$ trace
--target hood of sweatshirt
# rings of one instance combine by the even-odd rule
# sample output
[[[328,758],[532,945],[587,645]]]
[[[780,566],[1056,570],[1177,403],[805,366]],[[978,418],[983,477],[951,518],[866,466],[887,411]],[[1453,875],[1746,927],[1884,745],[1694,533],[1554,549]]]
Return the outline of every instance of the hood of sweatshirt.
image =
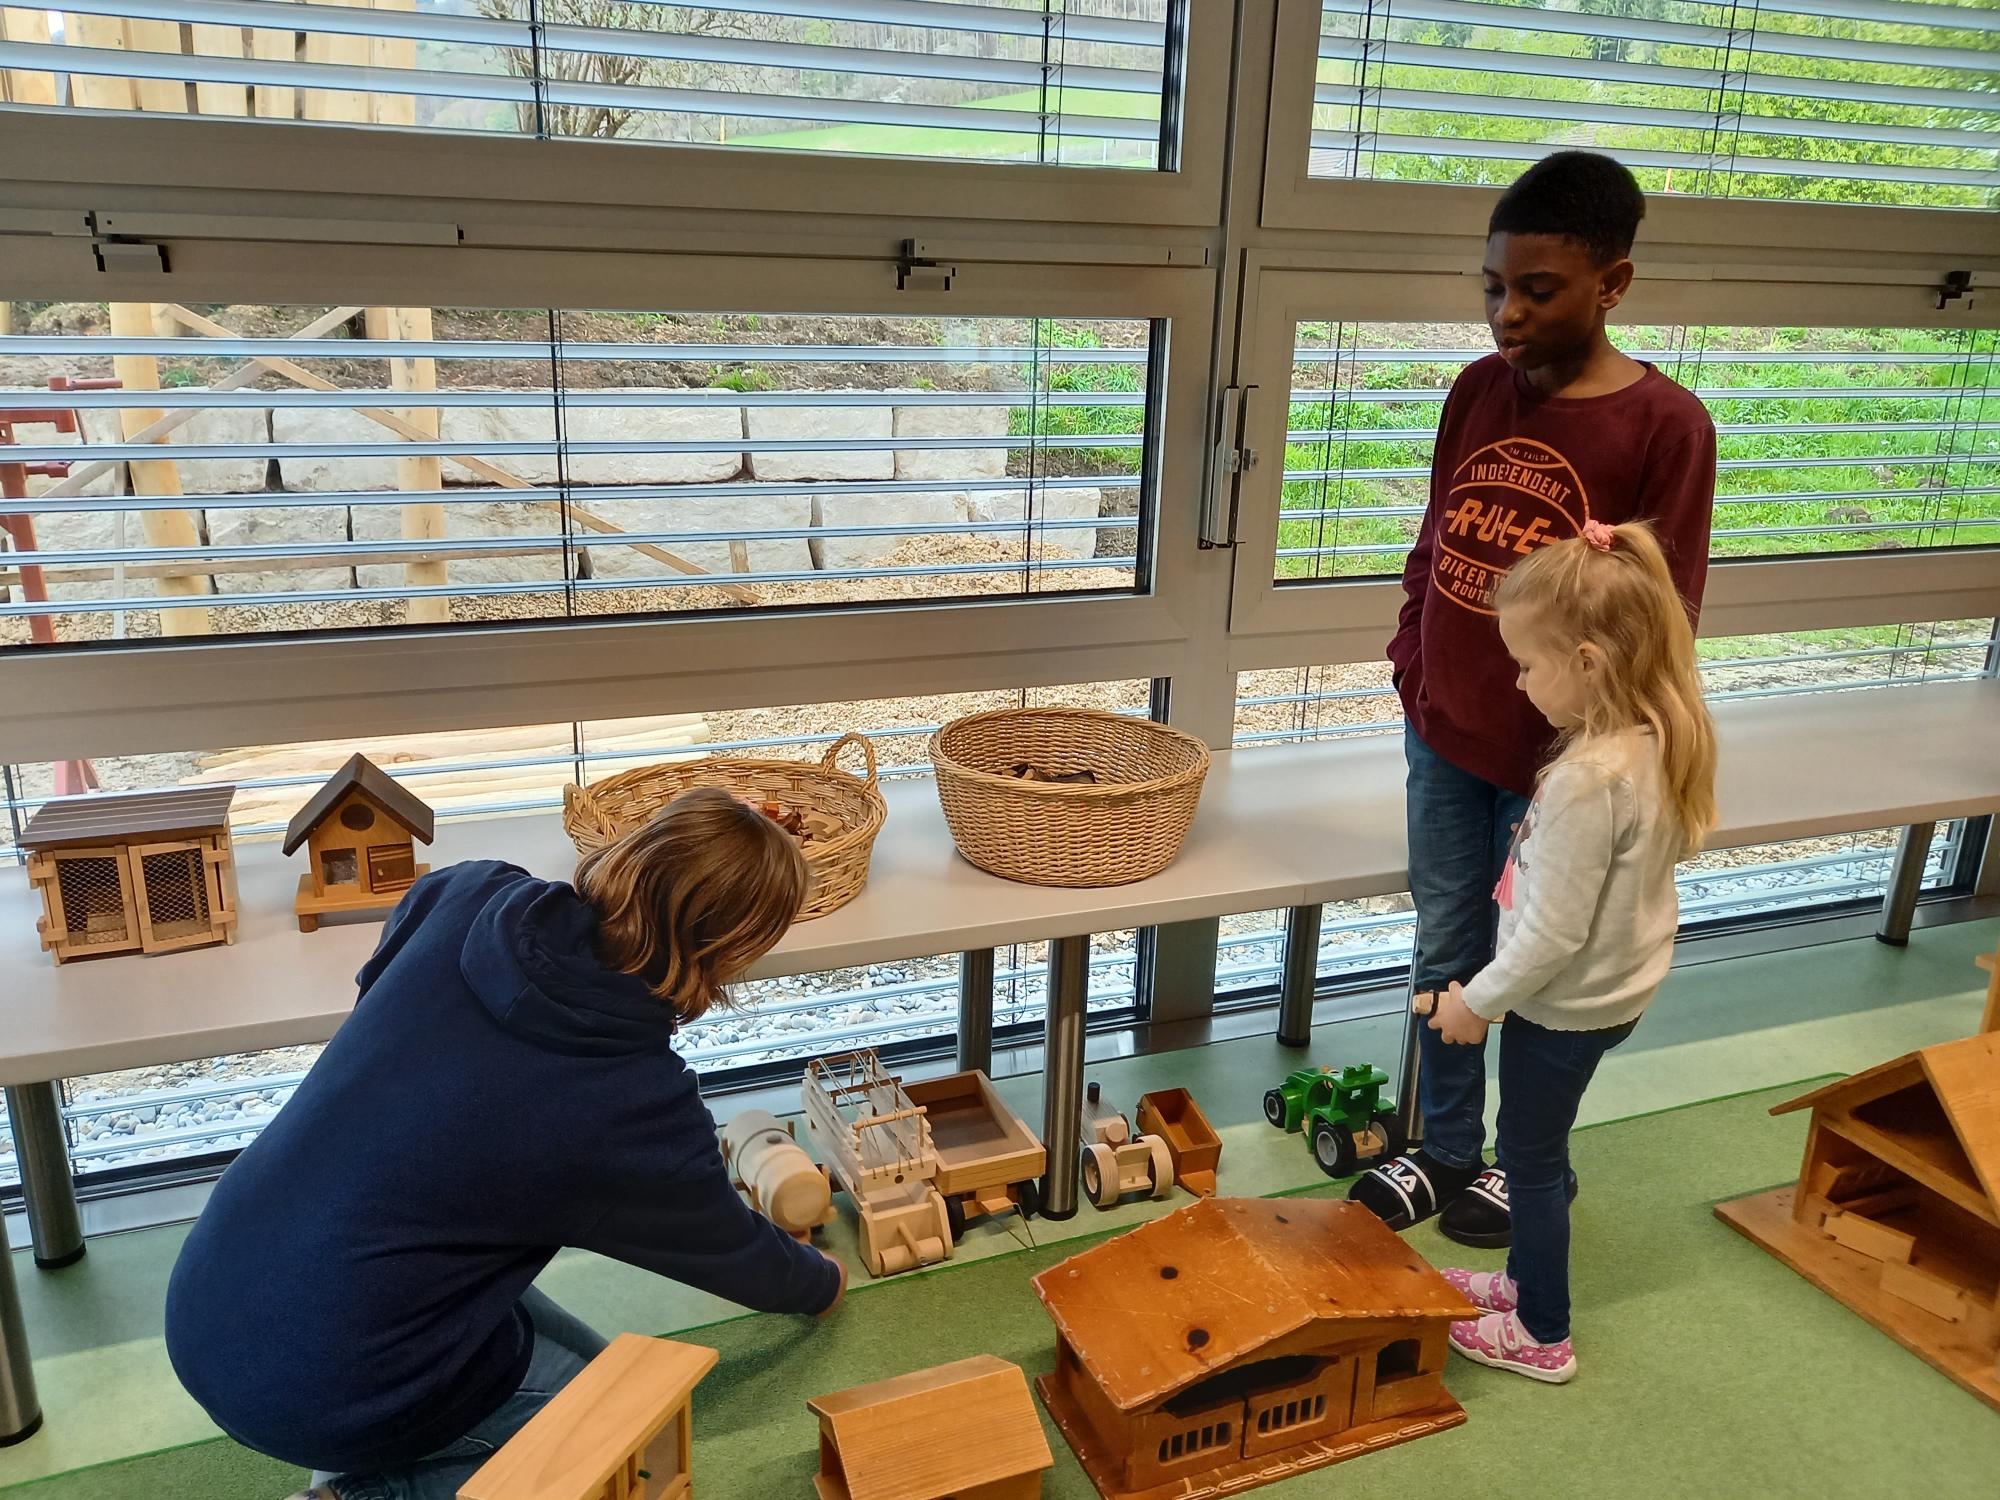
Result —
[[[519,872],[495,889],[471,923],[460,955],[460,971],[466,983],[501,1026],[551,1051],[601,1056],[668,1050],[674,1029],[673,1011],[637,976],[610,972],[597,957],[595,947],[599,925],[596,911],[567,883],[543,881]]]

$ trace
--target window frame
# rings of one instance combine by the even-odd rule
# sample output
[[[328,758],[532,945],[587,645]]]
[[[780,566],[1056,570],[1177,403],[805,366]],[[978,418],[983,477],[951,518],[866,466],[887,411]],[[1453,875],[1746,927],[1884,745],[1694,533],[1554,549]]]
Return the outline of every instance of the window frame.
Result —
[[[1151,590],[1137,593],[656,618],[345,632],[271,640],[217,636],[145,645],[21,648],[0,659],[0,747],[15,761],[567,720],[1132,678],[1166,678],[1184,671],[1208,598],[1226,575],[1226,560],[1194,548],[1204,460],[1216,278],[1201,267],[990,264],[961,266],[950,291],[899,290],[893,259],[766,259],[345,245],[330,266],[285,245],[193,240],[168,244],[173,297],[185,300],[534,307],[584,299],[597,306],[643,308],[668,297],[672,311],[1136,318],[1158,319],[1163,332]],[[34,294],[75,283],[64,242],[45,238],[20,277]],[[105,278],[92,295],[148,300],[163,294],[160,278]],[[1007,642],[997,646],[994,611],[1005,612]]]
[[[474,133],[192,117],[163,113],[85,113],[58,106],[0,110],[11,140],[4,178],[37,186],[36,203],[61,189],[99,210],[188,202],[206,194],[340,197],[369,203],[359,217],[435,217],[439,183],[449,183],[452,199],[484,205],[714,213],[744,209],[788,214],[962,216],[1056,224],[1207,225],[1216,219],[1228,132],[1234,31],[1233,6],[1185,0],[1179,26],[1170,15],[1161,110],[1181,131],[1172,169],[1150,171],[620,141],[545,140]],[[589,223],[564,220],[569,244],[584,245]],[[653,172],[633,152],[664,152]]]
[[[1914,258],[1940,267],[1927,284],[1937,285],[1954,257],[1979,259],[1990,273],[1996,252],[1994,222],[2000,210],[1960,210],[1686,197],[1651,195],[1644,237],[1647,261],[1656,261],[1669,245],[1713,253],[1713,247],[1767,247],[1797,274],[1834,272],[1858,264],[1910,260],[1912,244],[1923,247]],[[1270,98],[1265,144],[1261,221],[1266,228],[1339,231],[1357,224],[1395,224],[1403,232],[1420,232],[1447,218],[1484,240],[1483,227],[1499,188],[1310,177],[1310,140],[1322,10],[1320,0],[1251,0],[1275,10]],[[1476,211],[1476,221],[1453,201]]]
[[[1381,658],[1404,600],[1401,577],[1276,583],[1275,566],[1296,323],[1309,320],[1462,322],[1477,318],[1477,258],[1447,268],[1434,256],[1395,275],[1353,268],[1360,257],[1273,251],[1253,255],[1245,289],[1238,385],[1252,387],[1243,442],[1262,457],[1239,484],[1228,656],[1233,672]],[[2000,547],[1965,547],[1931,551],[1716,560],[1711,566],[1700,629],[1702,635],[1732,635],[1991,615],[2000,607]],[[1647,324],[1735,322],[1752,326],[1855,326],[1854,298],[1829,286],[1783,282],[1727,283],[1668,274],[1641,277],[1620,313],[1620,321]],[[1914,298],[1878,297],[1895,326],[1963,327],[1968,319],[1908,305]]]

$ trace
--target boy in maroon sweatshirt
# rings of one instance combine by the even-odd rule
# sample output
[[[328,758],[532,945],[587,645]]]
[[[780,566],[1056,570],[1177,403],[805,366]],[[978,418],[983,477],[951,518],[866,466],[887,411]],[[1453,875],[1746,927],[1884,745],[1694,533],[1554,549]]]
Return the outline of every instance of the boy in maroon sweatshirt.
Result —
[[[1389,655],[1406,716],[1407,799],[1412,893],[1418,919],[1413,989],[1442,992],[1452,980],[1468,981],[1493,958],[1497,915],[1492,893],[1554,733],[1515,683],[1516,668],[1501,643],[1490,592],[1514,561],[1549,542],[1580,534],[1585,521],[1653,523],[1690,611],[1698,610],[1706,574],[1716,460],[1715,427],[1698,399],[1659,370],[1618,351],[1606,336],[1606,318],[1632,284],[1631,251],[1645,199],[1627,169],[1604,155],[1565,151],[1544,159],[1510,186],[1493,211],[1484,262],[1486,316],[1499,350],[1464,369],[1447,397],[1435,444],[1429,504],[1405,570],[1406,599]],[[1399,1230],[1442,1210],[1441,1231],[1464,1244],[1504,1247],[1511,1236],[1504,1171],[1483,1166],[1485,1048],[1448,1044],[1427,1027],[1419,1029],[1424,1144],[1365,1173],[1349,1193]]]

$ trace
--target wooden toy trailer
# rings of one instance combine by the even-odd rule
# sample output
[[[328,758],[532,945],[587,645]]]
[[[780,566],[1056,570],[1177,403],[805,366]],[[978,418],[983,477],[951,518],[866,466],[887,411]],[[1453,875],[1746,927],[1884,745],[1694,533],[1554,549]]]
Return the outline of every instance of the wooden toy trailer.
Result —
[[[872,1049],[811,1061],[801,1086],[804,1112],[819,1155],[855,1205],[859,1220],[859,1246],[865,1267],[877,1277],[939,1262],[950,1257],[953,1238],[946,1202],[934,1185],[940,1161],[924,1109],[913,1102],[897,1078],[887,1073]]]
[[[1039,1179],[1046,1171],[1046,1152],[1040,1140],[1003,1100],[987,1075],[979,1069],[906,1085],[907,1097],[924,1110],[938,1158],[938,1169],[932,1184],[943,1198],[954,1242],[961,1236],[968,1221],[1014,1209],[1025,1221],[1040,1212]]]
[[[1140,1098],[1135,1114],[1135,1128],[1143,1135],[1154,1135],[1164,1140],[1173,1162],[1173,1181],[1197,1196],[1211,1196],[1217,1191],[1217,1170],[1221,1149],[1220,1138],[1188,1091],[1182,1087],[1150,1092]]]
[[[690,1431],[691,1404],[694,1387],[719,1360],[716,1350],[626,1333],[615,1339],[465,1482],[456,1500],[693,1500]]]
[[[37,923],[41,944],[56,963],[135,951],[151,954],[235,941],[238,909],[235,868],[228,818],[235,787],[222,786],[62,798],[40,807],[20,835],[30,885],[40,891],[45,914]]]

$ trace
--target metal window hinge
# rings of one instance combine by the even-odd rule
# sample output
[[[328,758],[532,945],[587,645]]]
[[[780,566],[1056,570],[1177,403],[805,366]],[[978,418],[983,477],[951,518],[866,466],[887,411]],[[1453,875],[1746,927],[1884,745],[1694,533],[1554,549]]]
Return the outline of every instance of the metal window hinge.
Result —
[[[109,232],[100,215],[92,213],[89,217],[93,253],[98,272],[123,275],[138,274],[166,275],[169,269],[165,246],[136,236]]]
[[[1221,393],[1217,443],[1202,507],[1198,545],[1203,549],[1233,547],[1238,543],[1237,527],[1243,477],[1255,469],[1260,459],[1257,451],[1244,442],[1250,425],[1249,412],[1251,399],[1258,386],[1229,387]]]
[[[1963,304],[1961,311],[1970,311],[1973,306],[1973,292],[1976,282],[1975,274],[1967,269],[1948,272],[1942,284],[1937,290],[1936,310],[1945,310],[1950,303],[1957,301]]]
[[[954,266],[920,256],[918,241],[905,239],[897,267],[897,289],[942,292],[950,292],[958,269]]]

